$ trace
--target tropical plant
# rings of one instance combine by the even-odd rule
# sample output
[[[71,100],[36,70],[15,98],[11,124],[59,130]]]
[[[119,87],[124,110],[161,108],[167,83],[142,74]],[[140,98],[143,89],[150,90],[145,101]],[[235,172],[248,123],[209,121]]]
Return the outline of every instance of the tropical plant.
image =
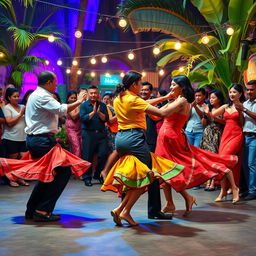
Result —
[[[168,51],[168,53],[158,61],[157,66],[162,67],[179,59],[186,60],[186,66],[185,71],[176,70],[171,74],[175,75],[184,72],[188,75],[192,82],[199,82],[199,87],[209,84],[219,88],[226,94],[231,83],[242,83],[242,71],[246,69],[247,61],[241,61],[242,48],[240,43],[242,39],[246,39],[251,29],[249,25],[255,15],[256,9],[256,3],[252,0],[192,0],[188,1],[184,0],[125,0],[120,8],[119,14],[127,17],[134,33],[144,32],[148,31],[161,32],[170,35],[175,38],[161,40],[156,43],[162,52]],[[226,28],[231,25],[235,32],[231,37],[226,34]],[[205,45],[201,39],[204,35],[208,36],[209,42]],[[174,49],[178,38],[181,44],[181,49]],[[255,46],[251,46],[251,51],[255,50]]]
[[[52,25],[46,25],[49,18],[60,8],[53,8],[47,11],[47,16],[39,19],[42,21],[39,25],[36,21],[40,18],[39,17],[43,10],[36,8],[37,3],[32,0],[28,0],[18,1],[21,3],[16,3],[16,8],[14,8],[14,1],[10,0],[0,0],[0,10],[2,9],[0,16],[0,26],[2,29],[2,34],[0,42],[0,51],[2,54],[0,60],[0,66],[3,65],[8,67],[8,72],[9,76],[7,80],[9,83],[13,83],[15,86],[20,87],[23,80],[23,76],[25,72],[32,72],[35,68],[45,61],[45,59],[30,55],[30,51],[34,47],[41,41],[47,39],[50,35],[54,35],[55,39],[55,43],[64,48],[65,50],[70,51],[68,46],[60,37],[62,34],[56,30],[56,28]],[[19,18],[23,13],[22,22],[19,22]],[[38,24],[34,27],[32,25]]]

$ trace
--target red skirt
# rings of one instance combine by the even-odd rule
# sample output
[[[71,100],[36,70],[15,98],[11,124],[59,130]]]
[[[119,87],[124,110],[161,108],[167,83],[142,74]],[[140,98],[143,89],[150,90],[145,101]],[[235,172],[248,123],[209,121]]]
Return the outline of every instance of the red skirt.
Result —
[[[28,180],[39,180],[43,182],[52,182],[56,173],[54,169],[60,166],[70,167],[73,174],[78,177],[82,176],[92,164],[76,156],[64,149],[58,144],[42,157],[38,159],[33,159],[28,151],[20,160],[14,159],[0,158],[0,175],[3,176],[5,175],[8,179],[15,181],[20,178]]]

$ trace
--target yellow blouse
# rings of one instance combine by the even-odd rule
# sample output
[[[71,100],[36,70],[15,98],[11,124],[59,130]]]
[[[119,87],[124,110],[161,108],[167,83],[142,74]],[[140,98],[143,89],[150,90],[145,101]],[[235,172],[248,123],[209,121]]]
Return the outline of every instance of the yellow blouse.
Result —
[[[146,129],[146,121],[145,110],[148,108],[150,104],[146,102],[146,101],[142,99],[134,93],[128,90],[126,91],[121,93],[114,101],[114,108],[118,121],[118,129],[120,130],[124,130],[134,128],[139,128]]]

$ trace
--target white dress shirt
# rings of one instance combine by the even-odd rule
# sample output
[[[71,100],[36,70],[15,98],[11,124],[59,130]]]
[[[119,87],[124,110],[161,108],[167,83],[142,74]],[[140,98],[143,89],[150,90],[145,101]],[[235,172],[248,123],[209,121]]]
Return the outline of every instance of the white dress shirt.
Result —
[[[39,86],[38,86],[36,90],[29,96],[28,101],[26,106],[25,117],[26,125],[25,132],[29,135],[35,135],[40,134],[49,133],[58,134],[58,117],[66,115],[67,111],[67,104],[61,104],[56,100],[55,100],[50,92]]]
[[[256,133],[256,120],[252,118],[248,115],[245,112],[244,114],[244,124],[243,131],[246,132],[251,132]],[[250,101],[249,99],[243,103],[243,106],[250,111],[256,113],[256,100]]]

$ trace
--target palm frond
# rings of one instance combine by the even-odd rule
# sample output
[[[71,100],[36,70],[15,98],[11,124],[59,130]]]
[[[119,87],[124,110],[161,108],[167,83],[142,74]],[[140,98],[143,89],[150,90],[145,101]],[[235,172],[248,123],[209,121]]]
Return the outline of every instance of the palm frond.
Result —
[[[31,44],[34,39],[35,41],[35,36],[31,33],[22,29],[20,29],[14,26],[10,27],[6,30],[13,32],[13,38],[15,42],[18,45],[16,46],[22,50],[26,50]]]
[[[0,25],[4,26],[5,27],[15,26],[15,25],[12,20],[11,21],[8,17],[1,13],[0,16]]]
[[[23,78],[23,73],[21,71],[17,71],[17,70],[13,72],[12,71],[11,77],[13,81],[14,81],[16,85],[20,86],[22,84]]]

